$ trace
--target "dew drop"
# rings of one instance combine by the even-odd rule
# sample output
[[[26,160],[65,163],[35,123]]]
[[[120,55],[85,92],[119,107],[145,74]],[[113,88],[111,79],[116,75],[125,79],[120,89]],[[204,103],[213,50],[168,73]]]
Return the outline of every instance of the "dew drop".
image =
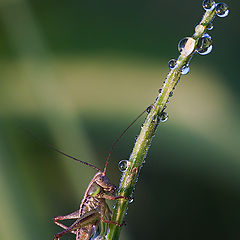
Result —
[[[212,30],[214,26],[212,22],[210,22],[207,26],[208,31],[209,30]]]
[[[159,118],[160,122],[166,122],[168,119],[168,114],[165,112],[161,112],[160,117]]]
[[[215,1],[211,0],[204,0],[202,4],[202,5],[204,9],[204,10],[209,11],[213,10],[214,9],[216,5]]]
[[[211,45],[207,48],[205,48],[207,49],[203,52],[198,51],[199,54],[201,55],[205,55],[209,54],[212,50],[213,46]]]
[[[148,106],[146,110],[148,114],[149,112],[150,114],[151,108],[152,110],[152,105],[151,105],[149,106]],[[142,126],[143,128],[143,125]]]
[[[197,46],[197,52],[201,55],[205,55],[209,54],[212,50],[212,40],[210,36],[206,33],[205,33],[201,39],[200,38]]]
[[[160,87],[158,91],[160,94],[162,91],[162,89]]]
[[[204,26],[200,24],[198,25],[196,25],[195,30],[196,33],[201,32],[205,31],[204,30]]]
[[[169,93],[169,97],[172,97],[173,96],[173,92],[172,91]]]
[[[121,172],[125,172],[127,169],[129,165],[129,161],[127,160],[121,160],[118,164],[119,169]]]
[[[134,198],[130,198],[128,202],[129,204],[133,202],[134,200]]]
[[[177,61],[175,59],[171,59],[168,63],[168,65],[170,69],[174,69],[176,65]]]
[[[188,74],[190,69],[188,65],[184,65],[181,70],[181,74],[185,75]]]
[[[218,3],[216,6],[215,12],[216,10],[216,15],[220,17],[225,17],[229,14],[229,10],[227,4],[223,3]]]
[[[185,37],[187,38],[183,38],[182,41],[181,39],[178,45],[178,49],[180,53],[185,55],[186,56],[190,55],[193,51],[195,46],[195,41],[194,39],[190,37]]]
[[[188,39],[189,38],[185,38],[181,40],[180,41],[178,45],[178,49],[180,53],[181,52],[185,46]]]

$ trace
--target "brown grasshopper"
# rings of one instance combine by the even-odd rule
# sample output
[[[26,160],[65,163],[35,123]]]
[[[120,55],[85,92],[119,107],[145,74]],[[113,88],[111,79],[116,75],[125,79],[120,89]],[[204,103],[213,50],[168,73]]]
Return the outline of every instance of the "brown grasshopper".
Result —
[[[145,112],[150,110],[151,106],[150,106],[141,113],[122,133],[113,144],[106,161],[104,171],[102,171],[98,168],[91,164],[80,160],[73,157],[59,150],[54,147],[50,146],[52,148],[56,151],[79,162],[84,164],[97,170],[98,171],[93,178],[89,184],[83,198],[79,209],[72,213],[64,216],[58,216],[54,218],[54,223],[63,228],[63,231],[55,235],[54,240],[57,240],[64,235],[68,233],[72,233],[76,235],[76,240],[88,240],[98,231],[100,231],[99,237],[106,235],[107,228],[107,224],[113,224],[120,227],[121,225],[113,221],[111,221],[112,213],[107,204],[105,200],[116,200],[121,198],[128,201],[129,199],[122,196],[115,196],[117,188],[115,185],[110,182],[106,175],[106,171],[109,159],[112,151],[119,140],[124,134]],[[59,221],[68,219],[76,219],[76,221],[69,227],[59,222]]]
[[[65,234],[70,232],[76,234],[76,240],[89,240],[93,236],[97,229],[96,228],[100,227],[101,222],[109,224],[114,224],[117,226],[122,226],[117,223],[110,220],[112,213],[107,204],[105,199],[111,200],[115,200],[121,198],[127,199],[122,196],[114,196],[117,188],[114,184],[112,184],[105,174],[106,170],[106,166],[103,172],[99,169],[87,163],[85,164],[98,170],[98,172],[93,178],[89,184],[85,193],[82,201],[80,207],[80,209],[70,214],[63,216],[59,216],[54,218],[54,222],[65,230],[55,235],[54,240],[57,240]],[[65,220],[66,219],[78,219],[69,227],[68,227],[57,221],[61,220]]]

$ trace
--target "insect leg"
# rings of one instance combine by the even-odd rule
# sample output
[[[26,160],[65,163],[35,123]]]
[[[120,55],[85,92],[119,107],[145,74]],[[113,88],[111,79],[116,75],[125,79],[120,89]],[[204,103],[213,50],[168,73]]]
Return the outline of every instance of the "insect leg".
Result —
[[[103,205],[102,204],[100,212],[101,214],[101,221],[105,223],[112,224],[116,225],[116,226],[120,227],[124,224],[119,224],[113,221],[105,219],[106,207],[107,206]]]
[[[79,218],[79,210],[76,210],[76,211],[72,213],[67,215],[54,217],[54,223],[63,228],[63,229],[67,229],[69,227],[63,224],[58,222],[60,220],[71,219],[75,219]],[[72,233],[73,233],[77,234],[73,231]]]
[[[110,220],[106,220],[104,217],[104,213],[102,216],[101,214],[101,221],[105,223],[112,224],[116,225],[116,226],[120,227],[124,224],[119,224],[116,222]]]
[[[66,228],[65,230],[61,232],[56,234],[54,238],[54,240],[57,240],[64,235],[71,232],[72,233],[76,234],[78,230],[83,228],[88,225],[93,224],[95,224],[99,219],[100,221],[100,216],[98,212],[95,210],[93,210],[86,213],[82,216],[79,219],[77,215],[77,217],[78,218],[71,226]],[[77,211],[75,212],[66,216],[60,216],[60,218],[62,217],[65,219],[71,219],[76,218],[72,216],[76,216],[74,213],[79,212]],[[70,216],[72,218],[66,217],[70,215]]]
[[[124,199],[128,201],[129,200],[131,200],[129,198],[122,196],[111,196],[107,194],[103,193],[101,196],[102,198],[110,200]]]

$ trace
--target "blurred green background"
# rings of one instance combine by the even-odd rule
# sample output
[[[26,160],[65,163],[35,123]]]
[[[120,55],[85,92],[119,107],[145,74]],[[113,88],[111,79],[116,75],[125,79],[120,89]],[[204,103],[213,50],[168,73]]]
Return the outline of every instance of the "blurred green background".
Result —
[[[29,129],[45,141],[74,156],[103,168],[107,154],[114,140],[129,123],[155,99],[157,92],[168,72],[167,60],[178,56],[177,43],[181,38],[192,35],[195,26],[201,19],[203,12],[200,1],[154,1],[111,1],[103,0],[79,1],[4,0],[0,0],[0,9],[0,191],[0,237],[5,240],[36,240],[51,239],[61,228],[53,224],[52,217],[59,215],[64,215],[78,208],[85,190],[95,171],[62,156],[49,149],[25,132],[23,128]],[[240,122],[239,99],[240,86],[238,74],[239,62],[239,1],[228,1],[230,13],[226,19],[215,18],[214,28],[210,33],[214,42],[212,53],[206,56],[194,56],[190,66],[190,73],[182,77],[167,108],[170,119],[159,127],[138,182],[133,203],[129,207],[126,226],[121,235],[121,240],[140,239],[202,239],[239,239],[240,235],[240,136]],[[117,165],[120,160],[128,158],[144,118],[127,132],[114,151],[108,170],[108,176],[116,185],[119,181],[120,175]],[[62,239],[75,239],[71,233]]]

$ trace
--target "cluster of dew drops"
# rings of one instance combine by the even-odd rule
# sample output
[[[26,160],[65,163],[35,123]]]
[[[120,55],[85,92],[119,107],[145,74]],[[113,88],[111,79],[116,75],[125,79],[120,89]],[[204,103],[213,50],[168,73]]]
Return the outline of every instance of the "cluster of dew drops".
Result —
[[[119,160],[118,167],[121,172],[125,172],[128,168],[130,165],[130,161],[128,160],[121,160],[120,162]],[[162,122],[166,122],[168,119],[168,114],[165,112],[161,112],[160,116],[159,117],[159,121]],[[128,201],[131,202],[131,201],[132,200]]]
[[[217,3],[216,4],[214,0],[204,0],[202,4],[203,7],[205,11],[211,11],[215,9],[215,14],[219,17],[225,17],[228,15],[229,11],[227,4],[223,3]],[[195,51],[196,52],[201,55],[205,55],[209,54],[212,50],[213,46],[212,45],[212,40],[211,36],[207,33],[205,33],[199,40],[197,44],[197,47]],[[181,40],[180,41],[178,45],[178,49],[180,53],[186,56],[190,55],[194,50],[195,46],[195,40],[191,37],[186,37]],[[184,75],[189,73],[189,63],[191,59],[190,57],[190,59],[181,69],[181,74]],[[168,65],[171,70],[177,67],[177,60],[175,59],[171,59],[168,63]],[[160,121],[161,121],[161,117],[164,117],[162,122],[167,121],[168,117],[167,113],[163,112],[162,112],[160,116]],[[197,32],[204,27],[200,24],[195,27],[195,31]],[[213,28],[213,24],[214,23],[210,22],[207,27],[207,30],[212,30]],[[172,95],[172,91],[169,96],[170,98]],[[166,118],[164,118],[165,115]]]
[[[225,17],[227,16],[229,12],[227,4],[223,3],[215,3],[215,1],[211,0],[204,0],[202,4],[203,8],[207,11],[212,11],[215,7],[215,14],[219,17]],[[201,55],[205,55],[209,54],[212,50],[212,40],[210,35],[209,34],[205,33],[198,42],[196,52]],[[187,55],[193,52],[195,40],[194,39],[190,37],[186,37],[181,40],[180,41],[178,45],[178,49],[181,54],[183,53]],[[130,164],[129,160],[121,160],[118,165],[119,169],[121,172],[125,172],[128,168]],[[166,112],[162,112],[159,117],[160,122],[166,122],[168,119],[168,115]],[[171,59],[168,63],[168,65],[170,69],[174,69],[177,65],[177,60],[173,59]],[[181,74],[186,75],[189,71],[189,63],[187,63],[187,64],[183,66],[181,70]],[[213,30],[213,25],[211,21],[207,27],[207,30]],[[198,27],[202,27],[201,25],[197,25],[195,29],[196,31]],[[172,91],[169,96],[170,98],[172,95]]]
[[[225,17],[228,15],[229,11],[227,4],[223,3],[217,3],[216,4],[214,0],[204,0],[202,4],[203,8],[207,11],[211,11],[215,8],[215,14],[219,17]],[[213,46],[212,45],[212,39],[210,35],[206,33],[202,36],[202,37],[198,42],[196,52],[201,55],[205,55],[209,54],[212,50]],[[195,40],[194,39],[190,37],[186,37],[181,40],[180,41],[178,45],[178,49],[181,54],[189,55],[193,51],[194,47]],[[171,59],[168,63],[168,65],[170,69],[174,69],[177,65],[177,60],[173,59]],[[185,75],[185,74],[189,73],[189,63],[188,63],[183,66],[181,70],[181,74]],[[213,28],[213,24],[211,21],[207,27],[207,30],[212,30]],[[198,24],[195,28],[196,33],[198,29],[198,28],[202,28],[204,26]]]

